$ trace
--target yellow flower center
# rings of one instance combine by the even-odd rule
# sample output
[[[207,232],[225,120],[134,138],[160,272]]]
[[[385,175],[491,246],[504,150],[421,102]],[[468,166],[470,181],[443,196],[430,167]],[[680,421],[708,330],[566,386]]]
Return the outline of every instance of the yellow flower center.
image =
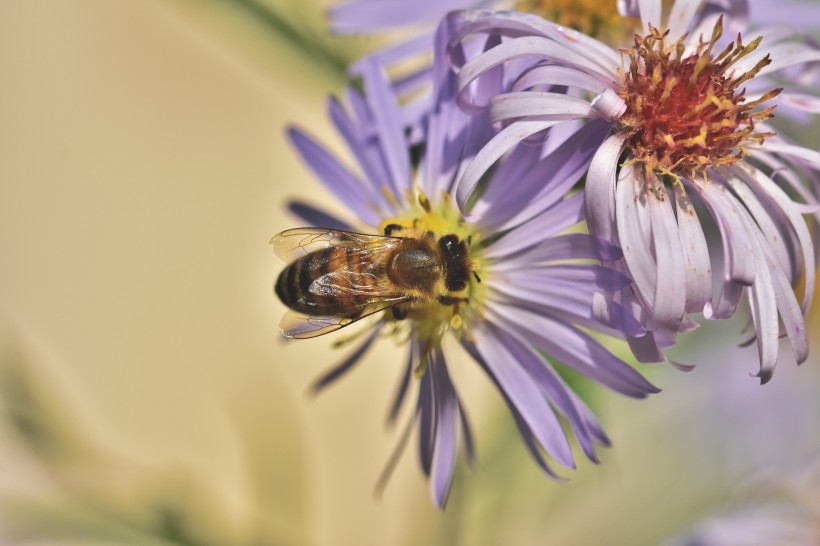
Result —
[[[562,26],[573,29],[600,40],[613,45],[623,45],[636,27],[634,18],[624,18],[617,12],[617,3],[613,0],[516,0],[515,5],[517,10],[535,14]]]
[[[443,336],[448,330],[462,336],[479,312],[483,296],[483,286],[481,274],[481,251],[479,247],[480,234],[469,224],[465,222],[447,194],[443,195],[435,206],[420,192],[416,198],[407,199],[412,205],[401,215],[383,220],[378,228],[381,233],[390,232],[391,236],[423,238],[427,237],[436,242],[435,247],[439,250],[443,275],[455,268],[454,261],[461,261],[446,252],[439,243],[444,236],[454,236],[460,242],[464,242],[467,253],[465,273],[466,279],[463,288],[453,291],[447,289],[444,276],[431,293],[422,295],[413,302],[402,305],[399,311],[400,319],[394,314],[385,312],[383,320],[395,324],[394,334],[410,333],[427,345],[427,350],[440,343]]]
[[[772,90],[755,100],[746,102],[744,84],[771,62],[768,55],[746,73],[732,74],[731,66],[757,48],[761,37],[744,47],[740,36],[717,55],[713,49],[722,32],[722,18],[714,28],[710,43],[700,43],[695,52],[684,57],[685,46],[682,39],[668,46],[665,41],[666,35],[653,27],[646,37],[635,36],[634,46],[625,52],[630,61],[628,72],[623,75],[623,87],[619,94],[628,107],[619,122],[633,156],[632,163],[642,163],[646,170],[675,177],[702,175],[711,168],[734,163],[745,155],[744,144],[754,141],[760,143],[773,133],[755,132],[755,122],[771,118],[774,106],[755,111],[756,106],[778,95],[781,89]]]

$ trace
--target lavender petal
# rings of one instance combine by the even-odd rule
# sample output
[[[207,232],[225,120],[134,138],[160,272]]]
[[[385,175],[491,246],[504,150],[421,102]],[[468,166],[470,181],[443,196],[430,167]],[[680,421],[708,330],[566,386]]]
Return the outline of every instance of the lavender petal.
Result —
[[[300,200],[291,200],[287,205],[290,212],[311,226],[325,228],[335,230],[352,231],[352,226],[336,217]]]
[[[457,430],[459,407],[457,396],[450,380],[446,367],[446,362],[439,347],[431,363],[431,368],[427,371],[431,376],[431,380],[434,392],[435,416],[436,421],[433,454],[431,468],[432,477],[430,482],[432,499],[440,508],[444,507],[449,492],[455,466]]]
[[[502,339],[499,328],[488,321],[484,321],[473,330],[476,338],[475,347],[482,356],[491,374],[519,412],[541,445],[550,455],[567,468],[575,468],[572,452],[558,420],[529,374],[521,366]]]
[[[333,157],[309,137],[297,129],[289,128],[288,134],[292,143],[307,165],[332,193],[333,193],[367,224],[376,225],[380,222],[379,215],[373,210],[371,197],[365,190],[362,182],[352,174]]]
[[[534,347],[597,382],[611,389],[631,397],[640,398],[660,391],[630,366],[607,350],[590,336],[577,328],[547,316],[541,315],[522,309],[511,309],[488,301],[487,306],[504,322],[516,326],[523,337]]]
[[[693,205],[682,184],[673,184],[673,190],[677,215],[678,231],[686,265],[685,270],[686,300],[685,311],[690,312],[701,312],[706,304],[712,297],[712,276],[711,261],[705,235]]]
[[[316,395],[341,377],[360,361],[370,348],[382,329],[382,324],[380,321],[372,330],[365,340],[358,346],[354,352],[338,365],[334,367],[324,374],[313,383],[310,388],[311,393]]]

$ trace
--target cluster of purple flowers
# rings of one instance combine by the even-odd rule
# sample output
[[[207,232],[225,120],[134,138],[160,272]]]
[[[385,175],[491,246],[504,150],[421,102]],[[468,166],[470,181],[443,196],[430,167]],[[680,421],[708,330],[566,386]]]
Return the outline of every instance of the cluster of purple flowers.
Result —
[[[310,226],[324,229],[325,248],[349,232],[384,237],[397,228],[439,237],[451,235],[469,243],[470,278],[458,290],[425,304],[415,296],[362,303],[371,318],[312,316],[301,307],[303,327],[284,326],[284,333],[325,332],[354,322],[370,328],[352,355],[318,381],[318,389],[330,384],[357,363],[379,337],[405,340],[408,354],[390,419],[396,419],[411,389],[417,392],[409,426],[416,427],[422,470],[429,476],[434,503],[444,506],[452,479],[459,436],[472,459],[472,435],[463,405],[448,370],[447,352],[462,349],[487,373],[506,402],[527,448],[541,468],[552,474],[546,458],[571,469],[575,459],[565,431],[571,431],[587,458],[596,461],[595,446],[610,443],[597,419],[551,363],[555,361],[619,393],[639,399],[658,390],[600,343],[601,334],[626,340],[638,362],[663,362],[676,337],[699,326],[698,320],[727,319],[747,304],[759,353],[761,382],[769,381],[778,358],[779,338],[787,336],[798,364],[808,357],[806,317],[814,290],[817,242],[811,238],[820,216],[820,152],[796,144],[771,124],[775,109],[804,122],[820,111],[816,90],[820,52],[811,41],[779,26],[750,30],[756,15],[743,0],[678,0],[664,13],[661,0],[611,1],[613,8],[579,12],[558,1],[516,2],[517,11],[502,11],[500,1],[448,1],[358,0],[332,8],[331,21],[336,31],[373,32],[416,23],[419,33],[357,62],[351,69],[359,81],[347,91],[345,105],[331,98],[328,113],[357,164],[354,172],[299,128],[289,130],[290,140],[306,164],[352,214],[340,219],[299,200],[290,209]],[[312,301],[332,291],[354,291],[352,280],[338,280],[338,271],[320,271],[301,286]],[[432,61],[396,77],[403,60],[432,52]],[[310,242],[303,254],[315,253],[323,244]],[[389,312],[405,304],[409,312]]]

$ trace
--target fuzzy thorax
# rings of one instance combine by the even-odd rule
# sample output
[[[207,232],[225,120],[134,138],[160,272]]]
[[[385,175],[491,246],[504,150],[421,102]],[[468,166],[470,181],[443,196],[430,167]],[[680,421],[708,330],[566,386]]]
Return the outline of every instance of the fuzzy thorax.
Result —
[[[470,324],[480,308],[482,287],[480,251],[477,244],[480,236],[462,217],[446,194],[434,205],[422,192],[406,200],[413,204],[401,215],[383,220],[378,229],[387,235],[425,241],[424,246],[434,250],[441,265],[441,274],[434,285],[415,291],[413,301],[402,305],[394,314],[384,314],[384,320],[395,323],[396,331],[400,332],[409,326],[414,336],[430,346],[440,343],[442,337],[449,329],[457,335],[469,334]]]

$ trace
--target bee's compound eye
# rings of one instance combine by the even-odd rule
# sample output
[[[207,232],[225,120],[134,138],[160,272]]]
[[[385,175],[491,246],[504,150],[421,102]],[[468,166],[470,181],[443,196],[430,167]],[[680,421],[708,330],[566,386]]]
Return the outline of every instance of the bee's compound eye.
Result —
[[[440,247],[451,255],[457,255],[460,243],[460,239],[456,235],[452,234],[442,236],[439,240]]]
[[[456,292],[464,289],[470,278],[470,274],[469,251],[465,242],[454,234],[448,234],[441,237],[438,243],[443,255],[443,259],[445,266],[445,286],[448,291]]]

